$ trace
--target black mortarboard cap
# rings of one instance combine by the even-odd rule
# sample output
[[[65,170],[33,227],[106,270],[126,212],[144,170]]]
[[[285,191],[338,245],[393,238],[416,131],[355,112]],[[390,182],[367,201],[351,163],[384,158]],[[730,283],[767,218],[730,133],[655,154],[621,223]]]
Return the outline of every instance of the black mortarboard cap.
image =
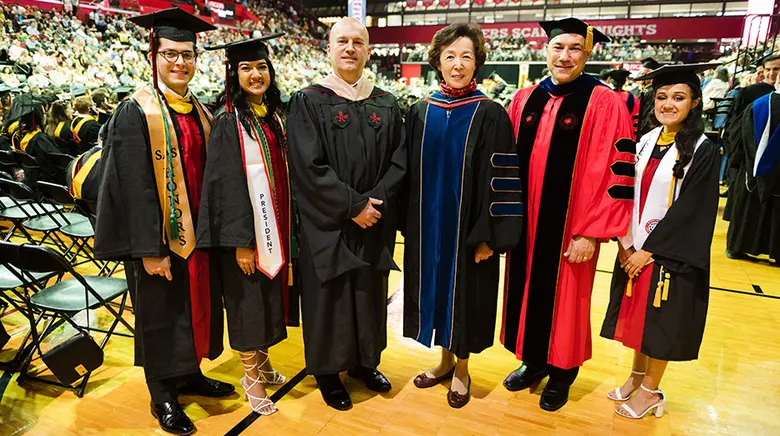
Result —
[[[661,68],[662,64],[661,64],[653,58],[652,57],[648,57],[641,60],[643,68],[649,68],[647,69],[655,70],[659,68]]]
[[[571,33],[583,36],[586,40],[586,48],[589,52],[595,44],[610,42],[610,38],[596,28],[576,18],[570,17],[559,20],[547,21],[543,21],[539,23],[544,30],[550,40],[562,34],[567,34]]]
[[[269,51],[265,41],[284,35],[285,34],[280,32],[266,36],[214,46],[205,47],[207,51],[225,49],[228,61],[233,64],[236,64],[243,61],[255,61],[263,59],[268,59]]]
[[[139,26],[148,29],[153,29],[157,37],[171,40],[177,42],[196,42],[196,34],[202,32],[210,31],[216,29],[216,27],[200,18],[177,7],[171,8],[129,18],[130,21]]]
[[[665,65],[646,74],[636,78],[636,80],[652,80],[652,85],[654,89],[664,86],[678,84],[686,84],[692,89],[696,89],[700,90],[701,86],[700,80],[697,74],[704,71],[715,68],[721,65],[720,63],[698,63],[694,64]]]
[[[618,69],[613,69],[603,74],[604,77],[608,77],[614,80],[619,81],[625,81],[632,73],[628,71],[620,68],[616,68]]]

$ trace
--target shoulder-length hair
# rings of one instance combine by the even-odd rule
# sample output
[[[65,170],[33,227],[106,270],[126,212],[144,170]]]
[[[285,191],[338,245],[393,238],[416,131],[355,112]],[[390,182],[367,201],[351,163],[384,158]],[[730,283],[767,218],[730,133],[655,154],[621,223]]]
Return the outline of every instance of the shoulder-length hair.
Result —
[[[466,37],[470,39],[474,46],[476,61],[476,69],[474,73],[475,77],[480,68],[485,64],[487,57],[487,50],[484,35],[482,30],[478,25],[463,23],[454,23],[446,27],[437,31],[432,40],[428,53],[428,62],[430,66],[437,70],[440,79],[442,78],[440,57],[444,49],[452,44],[458,39],[462,37]]]

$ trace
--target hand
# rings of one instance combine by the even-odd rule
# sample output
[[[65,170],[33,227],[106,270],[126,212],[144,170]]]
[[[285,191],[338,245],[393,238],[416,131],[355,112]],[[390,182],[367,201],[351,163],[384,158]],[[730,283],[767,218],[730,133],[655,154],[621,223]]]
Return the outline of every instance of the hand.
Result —
[[[620,243],[618,243],[619,250],[618,253],[618,259],[620,263],[621,268],[625,268],[626,263],[628,260],[636,251],[633,246],[628,248],[629,249],[624,249]]]
[[[570,244],[564,255],[570,263],[580,263],[588,261],[592,258],[595,252],[596,243],[594,238],[579,236],[575,236],[570,243]]]
[[[652,253],[643,250],[639,250],[632,254],[627,261],[624,267],[623,267],[630,279],[639,275],[642,269],[651,259]]]
[[[487,246],[487,243],[483,242],[476,248],[475,255],[474,259],[475,263],[479,263],[490,258],[495,252]]]
[[[372,226],[378,222],[382,215],[379,211],[374,208],[374,205],[379,205],[384,204],[382,200],[375,199],[370,197],[364,209],[356,216],[351,219],[361,227],[361,228],[365,229]]]
[[[163,258],[143,258],[142,260],[144,268],[147,274],[152,275],[159,275],[165,277],[168,281],[172,281],[171,266],[170,258],[167,256]]]
[[[247,275],[252,275],[256,271],[255,254],[254,249],[250,248],[236,248],[236,260],[238,265],[243,272]]]

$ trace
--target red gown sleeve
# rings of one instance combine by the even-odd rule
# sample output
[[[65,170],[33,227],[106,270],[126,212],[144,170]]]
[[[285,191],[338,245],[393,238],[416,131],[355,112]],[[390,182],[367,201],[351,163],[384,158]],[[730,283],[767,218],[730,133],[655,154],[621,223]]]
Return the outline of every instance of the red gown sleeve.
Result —
[[[631,117],[624,103],[617,94],[606,88],[597,87],[594,91],[583,128],[580,147],[583,151],[579,155],[576,169],[577,175],[573,189],[574,196],[571,234],[589,237],[603,240],[623,236],[627,233],[633,206],[635,144]]]

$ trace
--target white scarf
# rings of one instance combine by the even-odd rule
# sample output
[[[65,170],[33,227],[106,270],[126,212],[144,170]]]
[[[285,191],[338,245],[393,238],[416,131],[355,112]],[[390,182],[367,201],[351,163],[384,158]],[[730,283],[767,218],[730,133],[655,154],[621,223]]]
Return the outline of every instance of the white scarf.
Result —
[[[247,132],[240,120],[236,110],[237,122],[247,180],[248,189],[253,211],[254,225],[256,244],[255,256],[257,268],[265,274],[268,278],[272,279],[278,274],[285,262],[285,256],[282,241],[281,230],[277,221],[276,207],[270,183],[270,173],[265,165],[271,165],[270,161],[266,163],[260,144],[254,134]]]
[[[672,144],[662,159],[654,175],[648,194],[644,209],[640,215],[642,181],[645,169],[653,152],[656,143],[662,131],[662,127],[658,127],[642,137],[638,146],[638,152],[636,156],[633,212],[629,234],[624,237],[620,238],[621,245],[627,248],[633,246],[637,251],[642,249],[643,245],[656,226],[665,216],[672,203],[679,197],[682,180],[675,179],[673,175],[673,169],[679,154],[676,147],[676,143]],[[695,146],[694,154],[700,145],[707,139],[703,134]],[[693,162],[693,158],[684,168],[686,176]],[[675,184],[674,189],[672,184],[674,180]]]

